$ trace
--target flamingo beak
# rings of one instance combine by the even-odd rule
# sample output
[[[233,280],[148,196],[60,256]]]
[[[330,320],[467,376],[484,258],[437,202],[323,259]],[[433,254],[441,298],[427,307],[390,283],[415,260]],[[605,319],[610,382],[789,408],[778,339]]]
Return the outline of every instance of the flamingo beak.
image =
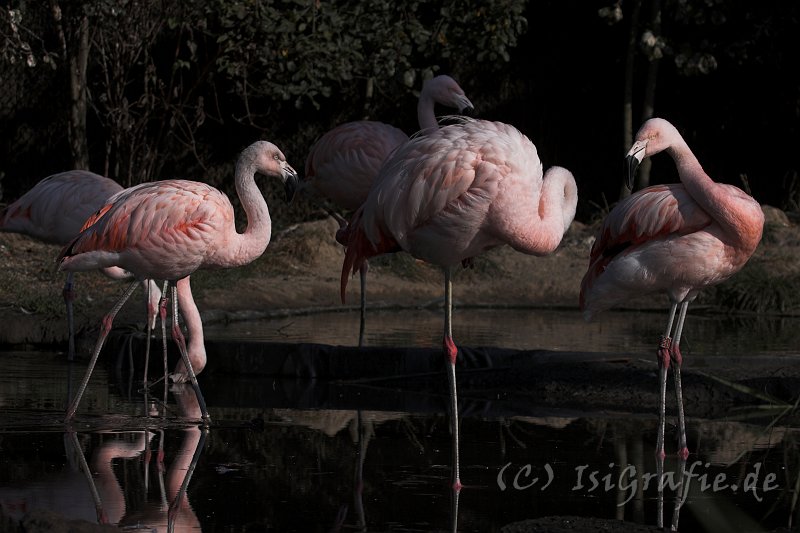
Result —
[[[625,166],[626,170],[625,183],[628,189],[632,191],[634,184],[636,172],[644,157],[646,152],[646,141],[637,141],[631,148],[625,158]]]
[[[471,101],[464,95],[457,95],[458,105],[458,109],[460,114],[465,115],[470,117],[474,115],[475,110],[473,105]]]
[[[286,200],[289,205],[292,201],[299,186],[299,181],[297,172],[287,163],[283,167],[284,185],[286,196]]]

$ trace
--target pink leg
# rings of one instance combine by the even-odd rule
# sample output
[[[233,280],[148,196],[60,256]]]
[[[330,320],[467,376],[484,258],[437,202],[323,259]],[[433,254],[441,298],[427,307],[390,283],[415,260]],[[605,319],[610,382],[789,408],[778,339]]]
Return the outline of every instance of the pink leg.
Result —
[[[659,528],[663,527],[663,480],[665,453],[664,449],[665,433],[666,376],[670,363],[670,348],[672,343],[671,332],[677,307],[677,303],[671,305],[667,326],[664,334],[661,339],[657,352],[657,356],[659,371],[659,416],[657,436],[656,454],[656,462],[658,485],[657,514],[657,524]]]
[[[457,393],[456,374],[455,367],[458,351],[452,337],[452,285],[450,268],[445,267],[444,271],[445,277],[445,318],[443,348],[444,354],[449,364],[448,369],[448,379],[450,392],[453,445],[453,490],[457,493],[461,490],[462,486],[460,479],[459,452],[459,426]]]
[[[147,337],[143,375],[143,386],[145,390],[145,402],[147,402],[147,392],[149,377],[149,363],[151,339],[152,327],[152,323],[151,316],[154,316],[155,310],[150,307],[150,292],[151,286],[149,280],[145,285],[145,300],[147,312],[147,318],[146,333]]]
[[[164,281],[162,292],[162,297],[159,306],[159,310],[161,322],[162,336],[162,343],[163,361],[164,373],[163,382],[164,389],[163,396],[164,404],[166,406],[169,386],[168,379],[168,352],[166,330],[167,317],[168,293],[169,283],[168,281]]]
[[[76,412],[81,398],[84,393],[87,386],[101,350],[107,336],[110,331],[115,317],[124,304],[137,287],[138,282],[133,282],[107,315],[103,318],[102,323],[101,332],[96,344],[85,375],[79,387],[76,395],[68,407],[67,412],[66,421],[69,422],[74,416]]]
[[[666,384],[666,377],[668,369],[670,365],[670,350],[672,343],[671,332],[674,321],[675,313],[678,305],[673,303],[671,306],[666,330],[662,338],[657,351],[657,357],[659,369],[659,385],[660,389],[659,404],[659,417],[656,454],[657,458],[663,462],[665,455],[664,446],[665,424]]]
[[[680,350],[680,340],[688,306],[688,302],[682,303],[678,320],[671,354],[677,404],[679,428],[679,449],[678,453],[679,457],[685,461],[689,455],[687,444],[686,430],[683,401],[681,379],[681,374],[682,356]]]

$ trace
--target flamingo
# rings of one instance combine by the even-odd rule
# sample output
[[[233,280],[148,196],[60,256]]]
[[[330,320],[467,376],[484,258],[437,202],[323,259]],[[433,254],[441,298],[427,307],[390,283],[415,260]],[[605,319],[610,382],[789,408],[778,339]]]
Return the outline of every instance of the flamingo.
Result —
[[[341,297],[343,302],[349,274],[358,270],[369,257],[402,249],[417,258],[441,267],[444,274],[445,303],[443,349],[449,368],[448,376],[454,448],[453,488],[458,492],[461,487],[458,463],[458,417],[455,366],[458,351],[452,336],[452,268],[460,263],[465,264],[478,255],[494,247],[506,244],[523,253],[542,256],[552,253],[556,249],[574,217],[577,203],[577,188],[572,173],[561,167],[551,167],[544,175],[536,148],[530,140],[513,126],[498,122],[461,118],[458,122],[413,138],[390,155],[382,167],[365,203],[356,212],[341,236],[346,248],[341,277]]]
[[[736,186],[714,182],[706,173],[677,129],[665,119],[653,118],[642,125],[627,155],[627,186],[631,188],[637,167],[644,158],[666,151],[675,162],[681,183],[648,187],[633,194],[615,206],[605,220],[592,247],[589,267],[581,283],[580,306],[587,319],[628,299],[650,293],[666,292],[671,304],[666,329],[657,350],[660,389],[659,420],[656,453],[662,463],[665,456],[664,447],[666,379],[668,368],[672,365],[679,419],[679,455],[684,461],[688,456],[680,373],[682,361],[680,339],[688,306],[704,288],[723,282],[741,269],[754,252],[762,236],[764,216],[759,203]],[[675,323],[675,314],[679,306],[681,310]]]
[[[312,147],[306,159],[304,187],[309,187],[341,208],[347,210],[355,210],[363,204],[382,164],[392,151],[410,139],[402,130],[383,122],[362,120],[342,124],[324,134]],[[439,75],[424,82],[417,106],[418,121],[421,131],[425,132],[438,128],[435,110],[436,103],[457,109],[460,114],[472,112],[473,105],[457,82],[448,75]],[[361,289],[361,329],[359,345],[363,342],[363,328],[366,304],[365,290],[367,262],[360,273]],[[341,226],[345,222],[337,216]]]
[[[48,244],[66,245],[79,234],[85,221],[113,195],[124,189],[112,179],[85,170],[72,170],[45,177],[21,197],[0,212],[0,231],[23,234]],[[73,361],[75,352],[73,309],[73,272],[68,272],[63,290],[68,324],[68,360]],[[149,280],[144,280],[144,285],[148,298],[148,328],[153,329],[161,293],[157,286]],[[101,270],[108,277],[118,280],[131,280],[132,276],[117,266],[110,266]]]
[[[297,185],[297,173],[288,163],[283,153],[271,142],[257,141],[242,151],[236,163],[235,185],[238,196],[247,218],[247,227],[243,233],[237,233],[233,206],[225,194],[205,183],[183,180],[167,180],[141,184],[121,192],[95,213],[79,236],[63,249],[58,259],[60,270],[71,271],[89,270],[114,265],[124,268],[140,279],[162,279],[171,284],[172,310],[172,334],[180,350],[184,369],[198,399],[204,422],[210,420],[186,347],[185,339],[178,323],[178,305],[193,307],[189,285],[189,275],[198,269],[231,268],[248,264],[262,255],[271,238],[271,221],[268,207],[254,180],[256,172],[279,179],[284,183],[288,201],[292,198]],[[102,321],[102,328],[85,375],[75,397],[67,409],[67,422],[73,418],[116,314],[137,286],[132,284]]]

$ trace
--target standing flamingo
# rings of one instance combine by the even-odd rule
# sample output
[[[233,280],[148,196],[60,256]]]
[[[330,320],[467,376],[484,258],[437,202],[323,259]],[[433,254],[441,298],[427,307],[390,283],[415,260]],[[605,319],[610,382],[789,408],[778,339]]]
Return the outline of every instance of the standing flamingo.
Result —
[[[304,187],[310,187],[323,197],[330,200],[339,207],[346,210],[355,210],[363,204],[383,163],[392,151],[410,139],[402,130],[388,124],[375,121],[353,121],[338,126],[323,135],[312,147],[306,160]],[[417,111],[419,125],[423,133],[438,128],[435,110],[436,103],[457,109],[460,114],[472,111],[473,105],[457,82],[448,75],[440,75],[425,81],[419,98]],[[367,262],[360,271],[361,291],[361,327],[359,346],[363,341],[363,331],[366,302],[365,290]]]
[[[496,246],[507,244],[525,254],[546,255],[555,250],[574,217],[577,203],[577,188],[572,174],[564,168],[552,167],[544,175],[536,148],[526,136],[510,125],[482,120],[461,119],[458,123],[415,137],[392,153],[384,164],[366,201],[341,236],[346,247],[341,280],[341,295],[343,302],[349,274],[356,272],[369,257],[402,249],[417,258],[442,267],[445,281],[445,312],[443,346],[449,369],[448,373],[454,441],[454,468],[453,487],[458,491],[461,486],[458,465],[458,418],[455,367],[457,349],[452,337],[452,268]]]
[[[764,216],[759,204],[751,197],[735,186],[714,182],[704,171],[699,162],[675,127],[664,119],[654,118],[643,123],[626,158],[628,164],[627,185],[631,188],[636,169],[644,158],[665,151],[674,159],[681,183],[648,187],[633,194],[615,206],[603,223],[591,252],[590,263],[581,285],[580,306],[588,320],[594,314],[631,298],[654,292],[666,292],[671,304],[666,330],[657,350],[660,387],[659,422],[656,453],[662,463],[664,458],[666,373],[672,362],[678,409],[679,431],[679,456],[685,460],[688,456],[680,374],[681,364],[680,339],[688,305],[702,289],[723,282],[741,269],[754,252],[762,236]],[[673,333],[672,327],[678,305],[681,309]]]
[[[112,179],[85,170],[73,170],[52,175],[40,181],[20,198],[0,212],[0,231],[24,234],[49,244],[66,245],[79,234],[85,221],[113,195],[124,189]],[[68,360],[74,359],[73,280],[73,272],[68,272],[63,290],[68,322]],[[148,292],[148,326],[153,328],[161,292],[154,283],[145,280],[145,287]],[[121,268],[112,266],[102,269],[104,274],[113,279],[129,280],[133,277]]]
[[[268,207],[254,180],[256,172],[281,179],[285,186],[288,199],[292,199],[297,183],[297,175],[282,153],[273,143],[258,141],[245,149],[237,160],[235,174],[236,190],[247,218],[247,227],[243,233],[237,233],[233,207],[225,194],[203,183],[183,180],[167,180],[142,184],[123,191],[96,213],[78,237],[61,252],[59,269],[70,271],[88,270],[114,265],[124,268],[140,279],[163,279],[172,283],[172,334],[180,349],[185,371],[198,399],[204,421],[210,419],[187,352],[185,340],[178,323],[178,307],[191,300],[188,276],[198,269],[232,268],[250,263],[265,251],[271,236],[271,222]],[[133,283],[103,320],[101,332],[85,375],[76,395],[67,410],[67,421],[73,418],[116,314],[136,287]]]

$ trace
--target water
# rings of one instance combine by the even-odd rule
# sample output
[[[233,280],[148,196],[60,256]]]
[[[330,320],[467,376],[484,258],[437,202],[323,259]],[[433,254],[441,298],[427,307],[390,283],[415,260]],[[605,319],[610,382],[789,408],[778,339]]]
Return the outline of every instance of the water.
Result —
[[[567,408],[545,402],[489,401],[466,384],[462,418],[461,476],[465,486],[456,503],[450,485],[452,447],[443,374],[440,387],[402,387],[396,383],[327,382],[242,375],[200,375],[213,423],[207,431],[191,422],[199,414],[193,393],[185,386],[172,386],[163,404],[163,389],[159,383],[145,399],[127,370],[127,357],[106,352],[95,372],[76,421],[68,429],[62,422],[65,399],[86,367],[68,364],[61,353],[30,351],[3,352],[4,371],[0,378],[0,504],[5,515],[17,520],[33,509],[49,509],[64,517],[165,531],[169,515],[176,531],[452,531],[499,531],[504,525],[532,518],[574,515],[655,525],[659,501],[654,479],[655,410]],[[792,499],[800,474],[796,418],[783,410],[727,411],[706,417],[697,399],[687,398],[691,451],[683,488],[668,485],[662,500],[666,524],[672,520],[676,494],[683,489],[689,497],[678,513],[682,531],[763,531],[798,522]],[[458,310],[453,334],[462,345],[636,354],[650,359],[665,317],[654,313],[610,313],[587,325],[571,311]],[[740,357],[780,361],[776,368],[796,366],[799,329],[793,319],[757,320],[692,316],[687,324],[685,358],[712,364]],[[352,345],[357,341],[358,314],[336,313],[207,326],[208,344],[224,340]],[[439,347],[442,316],[437,311],[380,312],[368,317],[366,345]],[[680,464],[674,456],[674,428],[669,426],[666,469],[678,481]]]

